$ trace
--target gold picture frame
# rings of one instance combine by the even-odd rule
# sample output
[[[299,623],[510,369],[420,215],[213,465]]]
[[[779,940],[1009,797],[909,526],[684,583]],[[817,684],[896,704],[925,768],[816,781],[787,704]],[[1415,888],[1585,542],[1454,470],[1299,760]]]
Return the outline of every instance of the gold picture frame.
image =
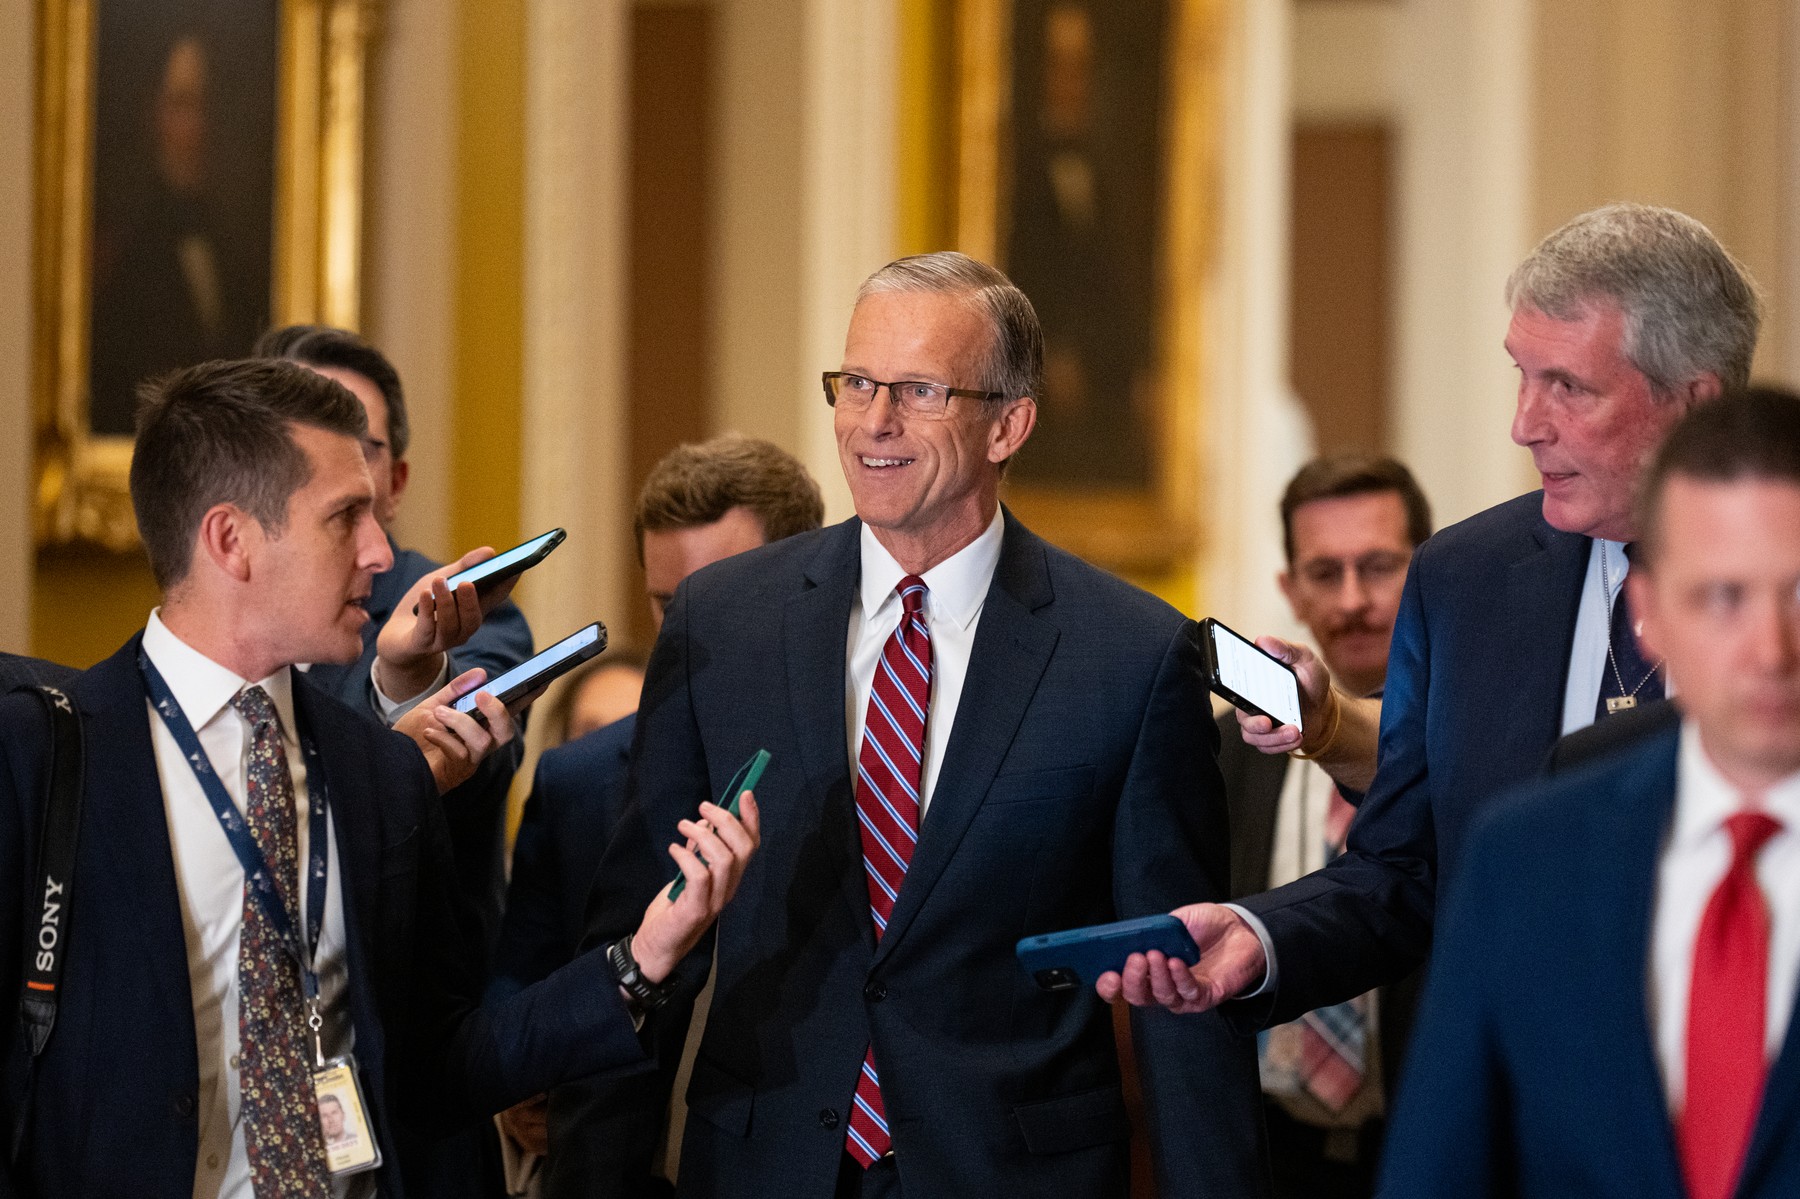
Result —
[[[1006,269],[1039,309],[1050,351],[1038,432],[1019,457],[1005,487],[1008,504],[1041,535],[1091,561],[1123,573],[1154,574],[1180,569],[1196,560],[1200,536],[1201,335],[1206,268],[1216,216],[1215,185],[1222,7],[1219,0],[959,0],[956,13],[959,72],[956,121],[956,233],[959,249]],[[1052,269],[1031,271],[1011,259],[1018,222],[1035,220],[1028,206],[1061,182],[1042,147],[1051,138],[1015,121],[1015,99],[1035,81],[1043,88],[1044,127],[1056,124],[1055,107],[1085,102],[1103,108],[1101,120],[1130,120],[1097,99],[1049,82],[1061,62],[1080,64],[1087,53],[1103,94],[1107,70],[1115,81],[1151,62],[1158,65],[1149,102],[1156,134],[1114,130],[1113,145],[1138,143],[1138,165],[1155,156],[1154,217],[1139,225],[1155,229],[1153,269],[1123,274],[1130,303],[1146,307],[1143,374],[1130,385],[1096,371],[1086,416],[1066,424],[1061,459],[1078,469],[1033,469],[1033,452],[1066,414],[1058,410],[1057,302],[1083,293],[1079,254],[1039,253]],[[1122,452],[1112,478],[1081,477],[1081,455],[1133,421],[1136,453]],[[1154,28],[1155,51],[1133,64],[1107,64],[1104,55],[1120,46],[1104,25],[1133,19]],[[1095,161],[1076,173],[1074,195],[1092,197],[1116,179],[1113,162]],[[1047,172],[1020,186],[1023,152],[1016,142],[1032,140]],[[1023,48],[1035,55],[1036,74],[1027,82],[1014,63]],[[1020,10],[1039,23],[1020,29]],[[1122,396],[1129,420],[1112,404]]]
[[[134,21],[157,8],[143,0],[41,0],[38,39],[39,92],[36,125],[35,333],[33,365],[36,443],[35,529],[38,545],[90,545],[121,552],[138,545],[128,490],[131,437],[116,426],[98,433],[90,411],[91,329],[95,311],[96,113],[108,110],[97,95],[103,6],[128,5]],[[358,324],[361,220],[364,71],[373,0],[270,0],[274,68],[272,203],[257,237],[266,237],[272,253],[266,265],[270,319],[275,323],[318,321],[353,328]],[[220,308],[210,246],[203,253],[214,286],[211,309]],[[234,63],[211,68],[223,77]],[[205,136],[204,108],[195,122]]]

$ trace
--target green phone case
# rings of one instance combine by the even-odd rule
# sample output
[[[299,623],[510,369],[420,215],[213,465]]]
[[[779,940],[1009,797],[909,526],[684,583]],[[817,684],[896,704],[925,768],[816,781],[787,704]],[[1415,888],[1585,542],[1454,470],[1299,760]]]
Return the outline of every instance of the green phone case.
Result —
[[[759,749],[738,770],[720,798],[718,805],[734,816],[738,814],[741,796],[744,791],[754,791],[771,759],[771,754],[765,749]],[[669,898],[672,903],[685,890],[686,880],[685,875],[678,875],[669,892]],[[704,856],[698,855],[702,864],[706,864]]]

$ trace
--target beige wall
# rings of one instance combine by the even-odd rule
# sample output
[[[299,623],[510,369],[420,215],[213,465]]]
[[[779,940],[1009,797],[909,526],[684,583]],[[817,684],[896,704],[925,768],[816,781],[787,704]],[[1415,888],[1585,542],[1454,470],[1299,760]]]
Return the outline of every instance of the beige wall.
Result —
[[[1539,4],[1533,49],[1541,68],[1533,97],[1536,134],[1534,232],[1541,235],[1581,211],[1618,198],[1669,205],[1703,220],[1745,263],[1764,288],[1771,318],[1756,362],[1759,376],[1800,379],[1800,347],[1794,345],[1790,269],[1796,251],[1791,172],[1795,137],[1789,110],[1795,61],[1786,4],[1772,0],[1557,0]]]
[[[0,23],[0,650],[29,653],[32,572],[31,493],[32,418],[31,371],[33,342],[31,252],[33,165],[33,125],[35,6],[18,3]]]

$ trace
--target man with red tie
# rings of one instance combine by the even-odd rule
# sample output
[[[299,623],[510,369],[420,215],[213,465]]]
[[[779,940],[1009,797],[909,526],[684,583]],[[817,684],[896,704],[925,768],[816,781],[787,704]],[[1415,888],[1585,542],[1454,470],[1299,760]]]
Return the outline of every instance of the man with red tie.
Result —
[[[719,1199],[851,1197],[1109,1199],[1128,1193],[1129,1130],[1110,1011],[1089,993],[1042,991],[1013,956],[1019,937],[1166,911],[1193,885],[1224,899],[1230,860],[1226,814],[1195,624],[1164,603],[1044,543],[998,502],[1002,472],[1034,428],[1044,343],[1031,302],[996,269],[945,252],[891,262],[863,283],[851,315],[842,364],[822,379],[856,519],[739,554],[686,577],[669,605],[644,685],[628,810],[597,874],[590,938],[615,937],[667,877],[650,850],[673,839],[677,795],[695,786],[716,794],[759,747],[774,756],[756,791],[764,818],[760,864],[746,874],[741,909],[678,970],[679,985],[697,987],[710,966],[716,990],[691,1077],[677,1193]],[[1162,1197],[1261,1193],[1254,1048],[1213,1014],[1195,1021],[1147,1011],[1134,1017]]]
[[[1800,397],[1759,390],[1695,409],[1675,430],[1651,468],[1640,502],[1638,556],[1627,584],[1647,652],[1665,660],[1681,726],[1500,801],[1474,831],[1450,892],[1383,1169],[1383,1192],[1399,1196],[1565,1195],[1737,1199],[1800,1193],[1800,1047],[1791,1020],[1800,961]]]

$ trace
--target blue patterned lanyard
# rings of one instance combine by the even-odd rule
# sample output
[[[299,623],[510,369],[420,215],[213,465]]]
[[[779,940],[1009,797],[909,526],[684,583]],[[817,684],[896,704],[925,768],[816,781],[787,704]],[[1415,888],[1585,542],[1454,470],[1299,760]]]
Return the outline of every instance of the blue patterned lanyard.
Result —
[[[319,983],[306,945],[317,946],[324,915],[328,867],[326,818],[327,798],[324,776],[311,740],[296,731],[308,769],[309,799],[309,835],[307,943],[299,942],[289,912],[275,889],[273,875],[262,850],[256,842],[163,676],[140,646],[138,662],[151,701],[191,767],[239,861],[250,889],[275,931],[300,968],[306,997],[316,1001]]]

